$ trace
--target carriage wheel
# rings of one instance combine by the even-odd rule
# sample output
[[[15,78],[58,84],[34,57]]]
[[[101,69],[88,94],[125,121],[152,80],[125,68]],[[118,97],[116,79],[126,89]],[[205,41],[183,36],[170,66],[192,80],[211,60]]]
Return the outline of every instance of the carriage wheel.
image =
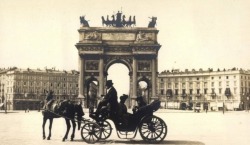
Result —
[[[100,132],[101,130],[99,125],[95,123],[89,122],[91,123],[87,123],[82,127],[81,131],[81,135],[83,140],[88,143],[93,143],[97,142],[100,138],[101,132]]]
[[[139,131],[141,136],[144,141],[152,143],[158,143],[160,142],[166,137],[167,133],[167,126],[164,121],[160,118],[155,116],[150,116],[143,119],[139,126]]]
[[[101,134],[100,139],[104,140],[110,137],[111,133],[112,133],[112,129],[111,125],[108,121],[104,121],[103,124],[100,125]]]

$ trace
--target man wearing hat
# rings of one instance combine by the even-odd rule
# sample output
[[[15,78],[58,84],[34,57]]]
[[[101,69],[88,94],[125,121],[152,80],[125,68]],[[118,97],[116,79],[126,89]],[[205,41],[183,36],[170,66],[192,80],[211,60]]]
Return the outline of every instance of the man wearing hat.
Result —
[[[54,92],[52,90],[48,91],[46,90],[47,95],[45,99],[45,103],[43,109],[51,110],[50,109],[52,104],[54,100],[53,99],[53,94]]]
[[[115,88],[114,89],[112,80],[107,80],[106,85],[107,92],[105,96],[104,95],[104,99],[98,104],[97,108],[96,113],[99,113],[100,109],[104,106],[107,106],[108,102],[110,105],[110,109],[112,114],[116,114],[116,113],[118,109],[117,92]]]

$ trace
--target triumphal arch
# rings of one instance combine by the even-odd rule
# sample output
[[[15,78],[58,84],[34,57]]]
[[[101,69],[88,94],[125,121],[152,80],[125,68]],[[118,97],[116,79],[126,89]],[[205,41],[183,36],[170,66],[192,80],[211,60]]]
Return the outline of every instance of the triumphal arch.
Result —
[[[79,58],[79,69],[80,73],[79,80],[79,96],[81,96],[88,100],[89,83],[93,80],[97,82],[97,95],[99,96],[106,93],[105,88],[105,83],[107,79],[107,72],[110,66],[116,63],[122,63],[128,68],[130,81],[129,88],[129,106],[135,105],[135,98],[139,95],[138,86],[140,81],[145,81],[147,84],[147,95],[150,96],[149,101],[158,98],[156,93],[158,61],[158,52],[161,46],[157,40],[157,35],[159,31],[155,28],[156,21],[156,17],[152,17],[147,27],[135,27],[136,21],[135,16],[126,18],[120,11],[116,15],[112,15],[112,20],[102,17],[103,27],[90,27],[84,16],[80,17],[81,26],[79,30],[79,42],[75,45],[78,50]]]

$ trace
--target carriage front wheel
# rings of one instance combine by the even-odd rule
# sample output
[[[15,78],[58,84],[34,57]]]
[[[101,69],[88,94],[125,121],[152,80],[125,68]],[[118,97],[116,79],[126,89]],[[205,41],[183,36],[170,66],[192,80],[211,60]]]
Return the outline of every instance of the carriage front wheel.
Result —
[[[98,124],[100,125],[101,134],[100,138],[101,140],[105,140],[105,139],[109,138],[112,132],[112,128],[110,123],[108,121],[104,121],[102,124]]]
[[[100,126],[96,123],[90,122],[91,123],[87,123],[82,127],[81,131],[81,135],[83,140],[88,143],[94,143],[98,141],[99,141],[99,140],[101,136],[101,130]]]
[[[144,141],[151,143],[158,143],[162,141],[166,137],[167,133],[167,126],[165,122],[160,118],[155,116],[149,116],[145,118],[144,118],[141,122],[139,126],[139,131],[141,136]]]

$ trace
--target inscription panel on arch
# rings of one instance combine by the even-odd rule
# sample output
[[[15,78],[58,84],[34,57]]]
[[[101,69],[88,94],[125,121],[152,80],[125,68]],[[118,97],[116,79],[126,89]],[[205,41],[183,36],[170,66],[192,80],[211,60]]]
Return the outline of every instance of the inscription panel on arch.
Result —
[[[102,40],[113,40],[117,41],[118,40],[131,40],[131,41],[135,40],[135,36],[136,37],[134,33],[102,33]]]

